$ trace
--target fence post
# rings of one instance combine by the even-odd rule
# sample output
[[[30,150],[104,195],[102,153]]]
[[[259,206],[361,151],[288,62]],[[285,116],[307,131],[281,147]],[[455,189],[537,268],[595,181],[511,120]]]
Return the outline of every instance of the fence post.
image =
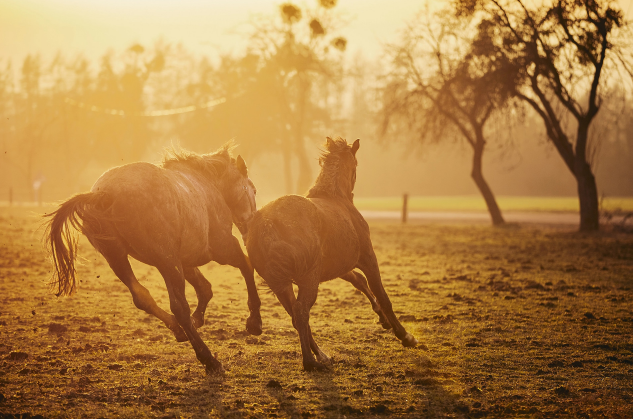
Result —
[[[402,223],[407,223],[408,209],[408,195],[406,192],[403,196],[402,218]]]

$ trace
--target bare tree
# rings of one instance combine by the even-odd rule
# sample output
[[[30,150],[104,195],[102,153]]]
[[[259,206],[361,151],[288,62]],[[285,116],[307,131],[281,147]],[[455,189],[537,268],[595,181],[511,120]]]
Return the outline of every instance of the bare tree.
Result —
[[[390,126],[403,126],[408,130],[413,130],[420,141],[443,141],[455,136],[464,140],[473,150],[471,177],[485,200],[493,225],[502,225],[504,220],[493,193],[484,177],[482,167],[487,137],[491,131],[485,127],[492,115],[506,105],[509,99],[508,93],[495,79],[500,76],[494,71],[494,64],[489,60],[474,60],[469,48],[468,35],[472,32],[472,28],[453,18],[450,13],[444,12],[421,14],[416,21],[407,28],[400,44],[390,47],[393,57],[393,67],[384,95],[384,104],[382,112],[382,134],[386,133]],[[481,69],[493,69],[488,72]]]
[[[473,43],[473,54],[477,59],[500,60],[507,76],[499,80],[510,84],[506,88],[514,90],[514,95],[532,108],[544,122],[547,135],[576,180],[580,207],[580,231],[590,231],[599,229],[599,207],[597,187],[591,164],[591,148],[588,144],[590,126],[602,104],[606,83],[610,77],[618,77],[618,68],[630,71],[630,66],[623,59],[622,49],[628,46],[625,35],[623,14],[614,0],[552,0],[542,3],[537,7],[529,7],[521,0],[460,0],[456,2],[456,15],[468,17],[478,24]]]
[[[313,179],[305,141],[311,137],[313,127],[318,121],[327,124],[329,117],[326,100],[320,100],[317,90],[318,85],[325,80],[331,83],[337,83],[341,78],[341,52],[345,51],[347,42],[344,38],[336,35],[336,22],[332,10],[336,4],[336,0],[320,0],[318,9],[304,10],[291,3],[281,4],[279,16],[262,18],[254,23],[254,28],[251,38],[251,48],[253,53],[260,57],[261,65],[266,68],[266,74],[275,90],[276,101],[281,109],[278,114],[280,131],[278,137],[282,148],[287,182],[287,192],[302,193],[308,189]],[[299,161],[299,170],[296,188],[292,188],[289,182],[290,174],[290,159],[293,154]]]

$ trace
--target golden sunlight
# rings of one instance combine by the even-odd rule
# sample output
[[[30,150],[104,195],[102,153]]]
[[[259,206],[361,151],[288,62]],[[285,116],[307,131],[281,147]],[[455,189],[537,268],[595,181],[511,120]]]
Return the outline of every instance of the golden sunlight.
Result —
[[[0,0],[0,418],[455,418],[633,418],[633,20],[633,0],[360,0]]]

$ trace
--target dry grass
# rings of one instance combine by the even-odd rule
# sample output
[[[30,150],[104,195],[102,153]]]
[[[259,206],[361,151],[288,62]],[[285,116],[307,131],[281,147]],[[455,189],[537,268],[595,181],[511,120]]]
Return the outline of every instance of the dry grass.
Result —
[[[215,295],[207,311],[207,323],[199,332],[227,369],[225,376],[206,376],[188,343],[178,343],[159,321],[134,308],[128,291],[84,239],[79,252],[86,259],[78,271],[82,280],[76,296],[59,299],[47,292],[46,283],[51,267],[39,245],[40,232],[33,232],[36,219],[25,209],[2,208],[0,216],[0,415],[25,414],[55,417],[354,417],[395,415],[409,417],[633,417],[633,291],[633,236],[610,234],[581,235],[570,231],[515,227],[499,229],[481,226],[371,224],[372,236],[382,270],[384,284],[403,323],[428,348],[404,349],[390,332],[381,330],[367,300],[342,280],[322,284],[311,322],[316,339],[335,362],[328,373],[303,373],[298,338],[286,313],[270,293],[260,289],[265,334],[256,338],[245,335],[246,289],[237,269],[210,264],[201,270],[213,284]],[[134,262],[135,273],[164,309],[169,307],[165,285],[155,269]],[[188,300],[195,307],[195,293],[188,287]]]

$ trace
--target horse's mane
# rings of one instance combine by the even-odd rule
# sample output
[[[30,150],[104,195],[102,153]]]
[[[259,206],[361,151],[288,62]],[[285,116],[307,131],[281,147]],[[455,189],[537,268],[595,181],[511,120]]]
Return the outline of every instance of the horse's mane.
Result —
[[[356,159],[343,159],[344,153],[351,153],[352,148],[345,139],[338,137],[334,139],[327,137],[327,141],[324,150],[319,158],[319,162],[321,170],[314,184],[311,188],[306,196],[310,198],[337,197],[352,199],[352,188],[351,181],[347,182],[340,178],[342,172],[347,173],[354,168],[345,166],[356,165]]]
[[[181,149],[177,150],[173,148],[167,150],[162,163],[162,167],[166,169],[179,170],[190,170],[202,173],[216,179],[220,178],[230,164],[235,164],[235,159],[231,157],[231,152],[235,147],[234,141],[229,141],[212,153],[202,155],[189,151]]]

